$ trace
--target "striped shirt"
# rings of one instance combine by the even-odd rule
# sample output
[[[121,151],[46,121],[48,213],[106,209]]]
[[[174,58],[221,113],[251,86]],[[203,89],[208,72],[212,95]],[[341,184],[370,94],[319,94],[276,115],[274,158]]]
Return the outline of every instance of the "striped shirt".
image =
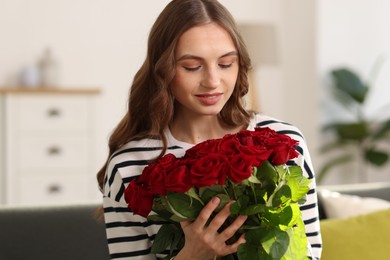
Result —
[[[160,140],[150,139],[145,139],[129,142],[112,155],[106,171],[103,190],[103,198],[104,216],[106,224],[106,233],[111,259],[134,259],[145,260],[162,258],[166,255],[154,255],[150,253],[150,249],[155,236],[162,223],[147,221],[147,219],[137,215],[133,215],[130,209],[128,209],[124,196],[125,189],[131,180],[140,175],[143,169],[149,161],[156,158],[162,149],[162,145]],[[297,149],[300,155],[292,161],[302,168],[305,176],[312,180],[305,204],[301,205],[302,217],[305,224],[305,228],[309,243],[309,247],[308,254],[310,259],[320,259],[322,249],[317,202],[316,186],[313,169],[308,149],[304,140],[302,133],[294,126],[264,115],[257,114],[251,120],[247,129],[253,131],[256,126],[263,127],[268,127],[279,133],[286,134],[300,143]],[[166,153],[171,153],[178,157],[183,156],[186,150],[194,145],[176,140],[172,135],[168,129],[166,133],[168,140],[168,148]]]

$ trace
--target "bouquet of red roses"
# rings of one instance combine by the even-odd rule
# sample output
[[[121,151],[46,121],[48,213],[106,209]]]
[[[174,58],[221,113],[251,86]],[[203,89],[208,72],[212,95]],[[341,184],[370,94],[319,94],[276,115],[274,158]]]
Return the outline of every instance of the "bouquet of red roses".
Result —
[[[184,236],[179,222],[183,220],[194,220],[207,202],[216,195],[221,201],[220,206],[216,209],[216,213],[232,200],[237,201],[230,206],[232,216],[226,222],[226,227],[239,215],[247,215],[248,219],[236,235],[238,238],[244,231],[246,243],[239,246],[237,254],[224,257],[224,259],[305,259],[307,252],[307,240],[299,206],[305,201],[305,197],[309,189],[310,180],[303,176],[301,167],[294,165],[287,165],[288,161],[298,156],[295,148],[298,142],[283,134],[279,134],[269,128],[256,128],[255,131],[244,130],[232,135],[227,135],[219,139],[208,140],[198,144],[186,151],[184,157],[178,158],[171,154],[167,154],[155,162],[149,164],[138,178],[134,179],[125,190],[125,198],[129,207],[134,213],[155,221],[165,221],[156,236],[152,246],[152,253],[160,253],[169,248],[170,252],[169,257],[174,256],[184,246]]]

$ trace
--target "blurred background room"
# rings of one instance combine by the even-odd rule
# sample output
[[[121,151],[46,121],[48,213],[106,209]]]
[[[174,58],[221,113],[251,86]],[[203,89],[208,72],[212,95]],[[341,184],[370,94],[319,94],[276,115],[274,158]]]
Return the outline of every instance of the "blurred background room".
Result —
[[[82,0],[0,0],[0,31],[1,159],[1,203],[31,203],[83,200],[101,200],[94,177],[107,155],[107,140],[111,130],[125,112],[129,87],[133,77],[145,57],[147,36],[154,19],[169,0],[152,0],[135,2],[127,0]],[[388,133],[390,108],[390,65],[387,60],[390,50],[390,34],[387,29],[390,19],[386,12],[390,7],[389,1],[347,0],[288,0],[221,0],[236,18],[252,53],[254,68],[251,74],[252,89],[247,103],[265,113],[298,126],[306,137],[320,184],[334,184],[390,181],[390,165],[387,161],[389,150],[389,137],[382,136],[367,141],[367,125],[383,128],[384,133]],[[357,83],[357,92],[366,93],[364,104],[345,96],[341,101],[335,97],[336,82],[330,72],[341,68],[341,78]],[[347,124],[350,128],[352,121],[359,130],[347,129],[356,136],[343,136],[346,140],[334,143],[342,130],[334,125]],[[369,124],[361,125],[362,118]],[[374,142],[364,147],[363,142]],[[356,75],[360,77],[362,84],[357,81]],[[354,143],[347,147],[343,142]],[[38,184],[44,191],[37,191]],[[364,91],[367,84],[369,91]],[[337,149],[328,148],[336,145]]]

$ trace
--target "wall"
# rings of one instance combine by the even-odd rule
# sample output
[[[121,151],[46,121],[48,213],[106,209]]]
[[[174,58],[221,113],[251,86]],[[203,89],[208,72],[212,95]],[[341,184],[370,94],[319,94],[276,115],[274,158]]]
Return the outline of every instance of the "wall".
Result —
[[[351,115],[342,111],[339,107],[332,106],[327,93],[329,86],[329,70],[345,66],[355,71],[365,80],[373,83],[373,95],[369,96],[368,102],[365,111],[370,118],[390,116],[390,87],[390,64],[388,60],[390,53],[390,32],[388,28],[390,17],[388,13],[390,2],[385,0],[372,1],[368,0],[345,0],[341,1],[333,0],[320,0],[317,7],[318,27],[317,33],[318,43],[318,61],[317,65],[321,82],[322,108],[321,123],[337,120],[351,119]],[[339,168],[338,172],[334,170],[324,181],[329,183],[359,182],[358,178],[352,174],[353,168]],[[387,167],[378,169],[370,166],[367,170],[367,181],[390,181],[390,167],[388,162]],[[372,69],[376,62],[382,63],[382,67],[375,81],[372,81]],[[390,147],[385,147],[388,152]],[[362,167],[355,164],[354,167]]]
[[[140,1],[118,0],[113,1],[103,0],[0,0],[1,5],[0,12],[0,86],[17,85],[17,76],[22,68],[37,61],[45,48],[49,46],[60,65],[60,85],[64,87],[80,87],[97,86],[102,88],[102,93],[98,101],[97,136],[98,157],[96,161],[96,170],[101,166],[107,154],[106,143],[110,132],[125,111],[127,94],[132,78],[144,59],[147,34],[156,17],[169,0],[154,0]],[[257,22],[274,24],[277,28],[279,38],[281,61],[277,66],[256,69],[256,85],[260,92],[259,99],[262,111],[266,113],[297,125],[305,134],[314,158],[316,153],[318,109],[316,101],[317,91],[314,65],[315,60],[314,17],[314,1],[308,0],[259,0],[220,0],[233,14],[238,22]]]

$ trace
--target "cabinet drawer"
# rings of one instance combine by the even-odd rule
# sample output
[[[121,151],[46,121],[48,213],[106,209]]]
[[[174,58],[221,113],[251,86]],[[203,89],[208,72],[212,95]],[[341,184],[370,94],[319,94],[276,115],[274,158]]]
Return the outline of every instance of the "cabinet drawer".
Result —
[[[16,99],[11,103],[15,112],[15,125],[21,132],[42,131],[85,131],[88,125],[89,100],[84,97],[72,96],[58,96],[54,95],[40,96],[25,96],[21,95],[12,98]]]
[[[18,140],[18,150],[16,158],[18,167],[21,169],[35,168],[50,167],[83,167],[87,165],[90,159],[88,155],[88,139],[81,137],[55,137],[50,136],[46,137],[23,137]]]
[[[78,176],[76,175],[70,175],[65,173],[61,174],[43,174],[31,176],[25,176],[20,179],[19,196],[17,203],[22,204],[56,204],[77,202],[89,200],[88,195],[88,183],[85,175]]]

